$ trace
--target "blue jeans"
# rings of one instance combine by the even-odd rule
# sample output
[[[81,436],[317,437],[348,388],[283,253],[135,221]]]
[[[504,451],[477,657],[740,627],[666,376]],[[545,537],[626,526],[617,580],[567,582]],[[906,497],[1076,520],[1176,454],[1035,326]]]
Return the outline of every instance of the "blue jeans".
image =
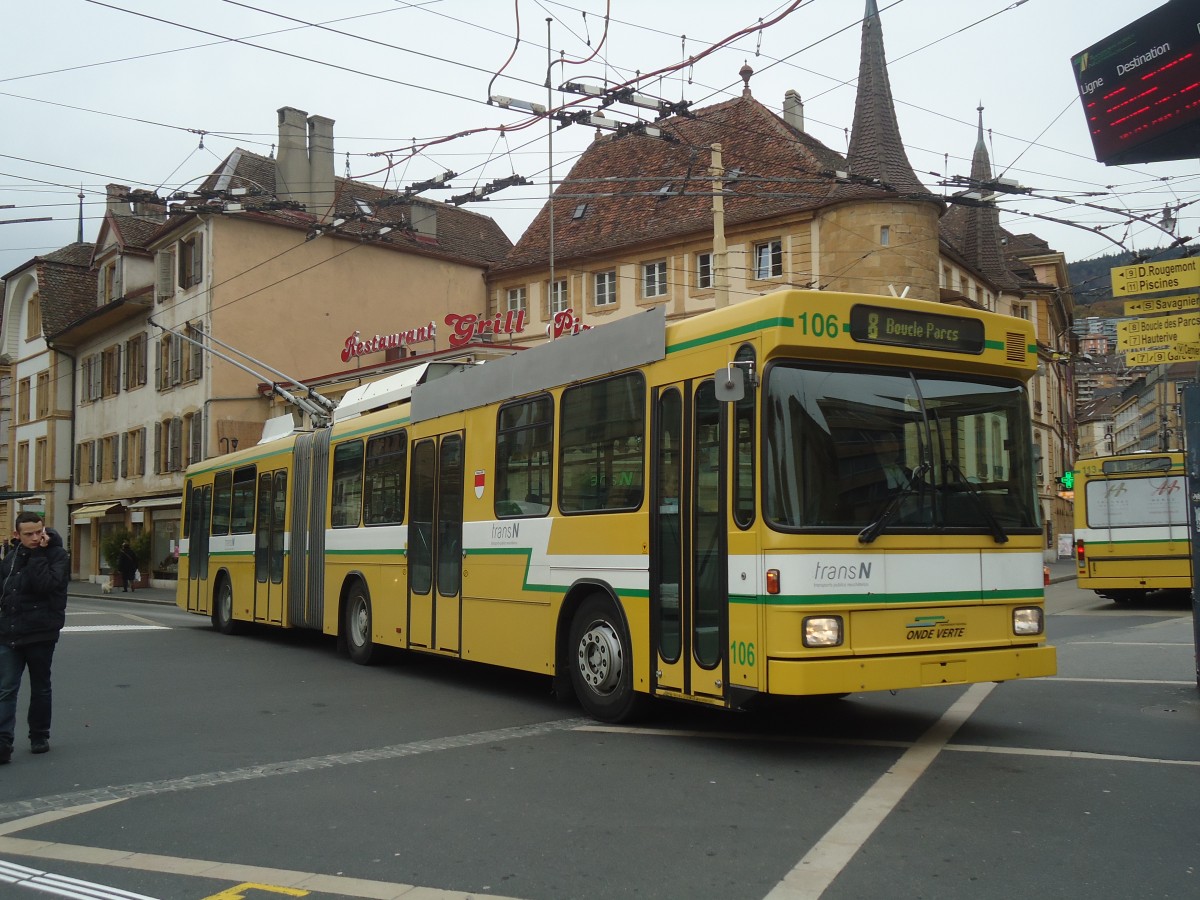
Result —
[[[28,714],[29,736],[31,740],[50,737],[52,699],[51,684],[51,665],[56,644],[52,640],[17,646],[0,645],[0,745],[13,746],[18,694],[24,670],[29,669],[31,690]]]

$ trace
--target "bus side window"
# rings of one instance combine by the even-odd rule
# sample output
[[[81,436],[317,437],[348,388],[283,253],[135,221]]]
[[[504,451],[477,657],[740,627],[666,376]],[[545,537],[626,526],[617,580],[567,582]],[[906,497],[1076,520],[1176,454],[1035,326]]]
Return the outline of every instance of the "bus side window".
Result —
[[[366,446],[364,505],[364,523],[368,525],[399,524],[404,518],[407,458],[407,433],[403,429],[371,438]]]
[[[502,407],[497,414],[496,452],[494,508],[497,518],[545,515],[549,511],[552,493],[553,425],[553,400],[548,394],[518,401]]]
[[[599,510],[627,510],[640,505],[644,486],[645,428],[645,380],[639,372],[582,384],[564,391],[561,402],[559,459],[560,487],[559,507],[564,512],[587,512]]]
[[[332,502],[330,511],[332,527],[355,527],[360,524],[363,486],[363,457],[364,449],[362,440],[342,442],[334,449],[333,472],[331,487]]]

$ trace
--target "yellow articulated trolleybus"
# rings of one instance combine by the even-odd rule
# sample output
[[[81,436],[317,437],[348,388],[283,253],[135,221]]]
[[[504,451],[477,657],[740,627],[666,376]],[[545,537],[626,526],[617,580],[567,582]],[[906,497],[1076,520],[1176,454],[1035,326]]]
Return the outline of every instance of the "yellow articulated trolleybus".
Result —
[[[1036,348],[1029,324],[1017,318],[894,298],[789,289],[667,325],[661,307],[444,377],[394,375],[412,396],[379,411],[357,397],[344,401],[330,427],[294,434],[191,467],[188,474],[177,603],[227,633],[246,623],[321,630],[337,637],[355,662],[370,663],[387,646],[545,674],[601,721],[625,720],[650,696],[737,708],[758,697],[818,695],[1004,680],[1055,673],[1055,652],[1044,636],[1041,529],[1035,495],[1030,406],[1024,383],[1035,370]]]
[[[1191,593],[1191,556],[1187,520],[1188,491],[1182,451],[1167,451],[1118,455],[1081,459],[1076,464],[1075,497],[1075,550],[1078,586],[1121,604],[1134,603],[1159,590]]]

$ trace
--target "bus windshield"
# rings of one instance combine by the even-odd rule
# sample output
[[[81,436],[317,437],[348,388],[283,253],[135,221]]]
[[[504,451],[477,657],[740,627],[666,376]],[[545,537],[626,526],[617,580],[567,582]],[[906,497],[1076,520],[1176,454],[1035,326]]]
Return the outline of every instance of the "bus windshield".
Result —
[[[1023,385],[897,370],[858,372],[793,363],[777,363],[766,371],[764,395],[765,460],[764,473],[764,507],[768,523],[778,530],[824,528],[860,530],[886,521],[888,530],[958,530],[998,535],[1040,528],[1030,461],[1032,439],[1027,395]]]

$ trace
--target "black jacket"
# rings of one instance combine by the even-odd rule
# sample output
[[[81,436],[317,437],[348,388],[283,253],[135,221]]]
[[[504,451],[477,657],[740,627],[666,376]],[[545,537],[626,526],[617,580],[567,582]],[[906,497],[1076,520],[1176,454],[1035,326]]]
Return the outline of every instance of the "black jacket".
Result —
[[[69,556],[59,535],[52,529],[46,528],[50,541],[47,547],[30,550],[23,547],[17,539],[13,541],[0,565],[0,643],[15,645],[57,640],[64,623],[70,572]]]

